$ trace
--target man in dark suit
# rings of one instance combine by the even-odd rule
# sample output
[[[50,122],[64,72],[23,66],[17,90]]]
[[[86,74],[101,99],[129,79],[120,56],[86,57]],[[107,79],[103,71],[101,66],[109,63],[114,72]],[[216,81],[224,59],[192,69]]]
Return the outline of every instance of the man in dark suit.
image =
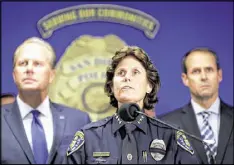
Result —
[[[203,164],[212,163],[212,158],[218,164],[233,164],[233,118],[234,108],[223,101],[219,96],[219,84],[222,80],[222,70],[220,66],[218,57],[214,51],[206,48],[197,48],[190,51],[183,56],[182,67],[183,71],[182,78],[184,85],[189,88],[191,96],[191,101],[186,105],[167,114],[159,116],[159,118],[166,121],[177,125],[184,130],[201,138],[208,145],[204,145],[197,140],[191,139],[192,146],[194,147],[198,156]]]
[[[55,72],[55,62],[56,57],[53,48],[46,42],[36,37],[32,37],[23,42],[16,50],[13,59],[13,77],[18,89],[18,94],[14,103],[9,104],[2,106],[1,115],[2,129],[2,141],[1,152],[2,156],[1,161],[2,164],[61,164],[64,156],[69,145],[73,138],[73,136],[78,129],[91,121],[87,113],[64,106],[53,102],[49,99],[48,92],[49,85],[53,80]]]

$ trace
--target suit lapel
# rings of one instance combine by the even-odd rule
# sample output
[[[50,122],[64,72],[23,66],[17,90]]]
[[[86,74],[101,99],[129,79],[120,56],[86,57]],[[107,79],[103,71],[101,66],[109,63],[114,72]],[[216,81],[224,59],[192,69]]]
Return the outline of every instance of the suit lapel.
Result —
[[[8,123],[8,124],[12,132],[16,139],[19,143],[22,149],[22,150],[25,154],[27,158],[31,164],[35,163],[34,161],[34,157],[29,143],[27,138],[23,124],[21,117],[19,108],[17,102],[15,101],[12,105],[12,107],[8,109],[5,110],[9,112],[5,115],[6,122]]]
[[[222,159],[225,153],[225,150],[228,144],[229,139],[232,134],[233,129],[233,125],[232,118],[233,117],[231,113],[229,113],[229,110],[224,107],[224,103],[221,102],[220,114],[221,116],[220,123],[219,134],[219,138],[217,152],[216,161],[217,159],[217,164],[221,164]]]
[[[185,129],[185,131],[190,133],[200,138],[201,136],[200,132],[196,119],[194,111],[190,102],[186,107],[183,108],[182,113],[182,123]],[[194,149],[195,149],[197,154],[203,162],[203,163],[208,164],[207,157],[205,152],[204,145],[199,141],[195,139],[191,138],[190,139],[192,140],[190,140]]]
[[[66,122],[64,121],[66,120],[64,115],[63,115],[61,107],[57,107],[55,104],[51,103],[50,102],[50,106],[52,113],[53,119],[54,135],[53,143],[49,156],[48,163],[50,164],[52,162],[58,148],[60,144],[63,137],[65,125]]]

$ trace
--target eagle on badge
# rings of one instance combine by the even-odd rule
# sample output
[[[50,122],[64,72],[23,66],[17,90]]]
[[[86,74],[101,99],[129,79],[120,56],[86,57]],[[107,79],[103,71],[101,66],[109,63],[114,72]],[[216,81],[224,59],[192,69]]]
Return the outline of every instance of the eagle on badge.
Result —
[[[80,131],[77,131],[76,134],[75,134],[73,139],[70,145],[69,146],[68,150],[67,151],[67,156],[71,155],[71,154],[79,149],[84,143],[85,142],[84,137],[84,133]]]
[[[194,150],[188,140],[184,133],[182,131],[178,131],[177,130],[176,135],[177,144],[184,149],[193,155],[194,154]]]

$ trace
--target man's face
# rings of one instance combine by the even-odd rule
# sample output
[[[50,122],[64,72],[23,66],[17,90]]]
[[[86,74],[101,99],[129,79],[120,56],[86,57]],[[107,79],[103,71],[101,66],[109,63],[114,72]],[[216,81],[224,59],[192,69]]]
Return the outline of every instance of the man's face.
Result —
[[[133,102],[134,103],[138,103],[138,104],[142,109],[143,105],[143,100],[146,94],[146,92],[150,93],[152,89],[147,79],[146,72],[145,68],[142,65],[138,60],[131,56],[127,56],[119,63],[116,69],[114,74],[112,91],[114,92],[114,95],[118,102],[119,102],[119,106],[123,103]]]
[[[211,54],[207,52],[203,52],[197,51],[192,53],[187,57],[186,61],[187,73],[188,74],[182,73],[182,78],[184,85],[188,87],[190,89],[191,95],[191,96],[196,98],[199,99],[205,99],[214,98],[218,96],[219,83],[222,81],[222,69],[218,70],[216,64],[215,57]]]
[[[13,77],[16,84],[19,90],[24,91],[46,91],[48,87],[48,86],[52,81],[54,77],[54,70],[51,68],[50,63],[49,53],[50,53],[46,48],[41,45],[34,43],[29,43],[23,46],[15,60],[15,66],[13,72]]]

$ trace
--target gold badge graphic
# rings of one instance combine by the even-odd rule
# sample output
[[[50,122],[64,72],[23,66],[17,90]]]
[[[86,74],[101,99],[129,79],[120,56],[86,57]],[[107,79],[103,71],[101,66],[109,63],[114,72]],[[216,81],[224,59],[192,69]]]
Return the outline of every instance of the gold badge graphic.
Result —
[[[114,55],[115,51],[119,49],[125,45],[125,42],[115,35],[111,34],[103,37],[94,37],[90,35],[85,35],[81,36],[73,41],[67,48],[65,52],[56,66],[56,75],[50,87],[49,91],[49,95],[52,101],[59,103],[78,109],[88,112],[93,122],[106,117],[115,114],[116,109],[109,104],[109,99],[104,92],[104,85],[106,77],[106,67],[110,64],[112,56]]]

